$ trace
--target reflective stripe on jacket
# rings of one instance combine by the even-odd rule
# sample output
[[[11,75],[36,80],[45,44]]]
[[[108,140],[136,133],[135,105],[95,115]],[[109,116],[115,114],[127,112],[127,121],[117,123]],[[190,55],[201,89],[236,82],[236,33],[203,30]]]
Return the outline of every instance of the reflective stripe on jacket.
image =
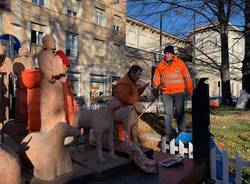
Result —
[[[193,88],[192,84],[192,80],[187,68],[183,61],[179,59],[176,57],[174,57],[173,62],[169,64],[165,62],[167,61],[163,60],[157,65],[153,78],[153,86],[155,87],[159,87],[157,86],[161,85],[161,90],[163,94],[168,94],[185,93],[185,89],[188,94],[192,94]]]

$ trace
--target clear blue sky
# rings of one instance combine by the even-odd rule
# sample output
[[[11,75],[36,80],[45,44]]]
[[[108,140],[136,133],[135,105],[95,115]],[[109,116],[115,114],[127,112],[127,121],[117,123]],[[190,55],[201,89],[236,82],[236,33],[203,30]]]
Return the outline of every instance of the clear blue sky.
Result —
[[[155,0],[147,0],[145,1],[141,1],[137,3],[131,3],[127,2],[127,16],[131,17],[137,20],[141,21],[159,29],[160,25],[160,12],[167,10],[167,6],[161,3],[157,3],[157,1]],[[163,31],[167,32],[180,37],[184,37],[186,35],[193,29],[194,22],[193,15],[195,15],[191,12],[188,12],[184,14],[181,14],[178,10],[174,10],[174,12],[169,12],[167,11],[163,17]],[[237,14],[230,20],[230,22],[235,25],[240,26],[241,31],[244,24],[244,20],[243,15]],[[200,18],[200,17],[196,15],[195,27],[199,27],[200,26],[208,23],[206,19]],[[142,2],[145,3],[149,3],[147,4],[142,4]]]

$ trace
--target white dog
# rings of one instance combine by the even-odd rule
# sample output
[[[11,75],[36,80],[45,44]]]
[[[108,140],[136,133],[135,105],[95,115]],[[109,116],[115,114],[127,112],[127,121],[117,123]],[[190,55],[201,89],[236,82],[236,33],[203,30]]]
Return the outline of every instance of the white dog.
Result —
[[[110,157],[114,159],[118,157],[114,154],[114,149],[113,130],[113,126],[115,111],[120,108],[122,104],[117,100],[113,99],[107,106],[97,110],[88,110],[86,109],[79,112],[75,117],[75,119],[72,126],[78,128],[84,128],[84,131],[87,138],[89,133],[89,132],[85,130],[90,130],[88,129],[92,128],[96,141],[97,155],[97,161],[101,163],[105,162],[106,161],[103,156],[102,147],[102,141],[104,133],[108,133],[108,139],[109,151]]]
[[[138,143],[138,137],[137,133],[138,127],[137,128],[139,117],[142,113],[144,108],[144,105],[140,102],[136,102],[135,104],[127,107],[122,107],[118,110],[115,112],[115,116],[114,121],[118,123],[118,122],[122,122],[125,129],[125,138],[128,140],[132,134],[133,141],[134,143]]]

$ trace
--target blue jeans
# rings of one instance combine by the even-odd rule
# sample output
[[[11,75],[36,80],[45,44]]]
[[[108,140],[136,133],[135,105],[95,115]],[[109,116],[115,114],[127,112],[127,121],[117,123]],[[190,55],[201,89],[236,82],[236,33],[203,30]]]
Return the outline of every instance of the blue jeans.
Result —
[[[177,120],[178,131],[185,131],[185,124],[184,113],[184,109],[185,93],[179,93],[177,94],[163,94],[162,97],[163,104],[165,112],[165,131],[166,135],[171,135],[175,132],[174,131],[172,127],[172,121],[175,114],[175,116]]]

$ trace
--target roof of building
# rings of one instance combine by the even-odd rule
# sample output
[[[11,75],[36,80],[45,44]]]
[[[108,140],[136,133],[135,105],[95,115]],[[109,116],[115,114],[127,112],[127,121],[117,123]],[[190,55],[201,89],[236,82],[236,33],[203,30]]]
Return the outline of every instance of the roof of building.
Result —
[[[215,26],[219,24],[218,22],[214,22],[213,24],[211,23],[205,24],[198,27],[196,27],[195,32],[198,33],[204,32],[210,30],[212,30]],[[231,31],[235,31],[240,32],[240,29],[236,26],[231,23],[229,23],[229,30]],[[193,31],[188,34],[189,36],[193,34]]]
[[[127,22],[131,22],[132,23],[140,26],[151,30],[152,31],[156,32],[156,33],[160,34],[160,30],[154,27],[153,26],[140,21],[128,16],[127,15],[126,20]],[[164,36],[173,38],[180,42],[181,42],[185,41],[183,39],[178,37],[174,35],[163,31],[162,33],[163,35]]]

